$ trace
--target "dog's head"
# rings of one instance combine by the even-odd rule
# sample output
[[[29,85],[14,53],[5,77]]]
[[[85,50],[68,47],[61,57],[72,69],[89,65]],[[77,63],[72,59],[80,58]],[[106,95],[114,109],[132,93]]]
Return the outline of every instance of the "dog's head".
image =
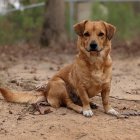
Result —
[[[83,46],[85,51],[86,50],[88,52],[92,52],[94,51],[99,52],[103,50],[108,44],[111,40],[116,30],[116,28],[112,25],[103,21],[91,21],[85,20],[81,22],[74,25],[74,29],[77,34],[79,37],[81,43],[80,47],[81,46],[83,50]]]

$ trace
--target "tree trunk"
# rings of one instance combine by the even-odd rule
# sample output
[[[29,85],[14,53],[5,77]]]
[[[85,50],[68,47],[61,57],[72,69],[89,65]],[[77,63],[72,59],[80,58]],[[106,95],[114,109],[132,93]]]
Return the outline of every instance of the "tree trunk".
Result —
[[[140,3],[138,2],[133,2],[133,8],[134,10],[136,15],[138,15],[140,12]]]
[[[40,39],[41,44],[45,46],[57,46],[64,45],[66,42],[65,25],[65,5],[64,0],[47,0],[45,8],[45,18],[43,26],[42,33]]]

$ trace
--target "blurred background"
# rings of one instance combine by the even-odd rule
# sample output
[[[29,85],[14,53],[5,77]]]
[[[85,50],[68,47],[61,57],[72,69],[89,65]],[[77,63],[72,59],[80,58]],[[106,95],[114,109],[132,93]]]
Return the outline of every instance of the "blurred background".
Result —
[[[117,33],[114,41],[130,42],[134,40],[139,38],[140,30],[140,4],[139,0],[80,0],[62,0],[58,2],[57,0],[45,0],[0,0],[0,45],[9,45],[25,43],[37,43],[46,47],[50,45],[51,40],[56,40],[54,36],[59,36],[57,40],[61,44],[63,44],[61,40],[65,40],[64,44],[68,41],[72,41],[76,38],[72,27],[75,23],[84,19],[97,20],[104,20],[115,25],[117,28]],[[54,38],[50,35],[53,34]]]

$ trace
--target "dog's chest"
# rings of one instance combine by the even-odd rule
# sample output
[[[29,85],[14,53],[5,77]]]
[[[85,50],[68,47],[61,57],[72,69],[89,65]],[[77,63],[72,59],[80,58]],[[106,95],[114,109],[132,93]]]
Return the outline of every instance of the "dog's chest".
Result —
[[[104,78],[103,80],[104,74],[101,70],[93,70],[91,73],[90,77],[87,79],[86,84],[87,90],[89,97],[92,97],[96,95],[101,92],[103,83],[104,83]]]
[[[104,62],[103,59],[100,58],[100,59],[95,60],[92,65],[91,64],[88,70],[90,75],[90,81],[93,82],[100,83],[98,84],[102,83],[104,72],[104,64],[103,66]]]
[[[103,82],[103,75],[104,75],[102,71],[103,70],[93,70],[91,73],[90,81],[93,83],[100,84]]]
[[[103,64],[105,63],[103,63],[99,62],[101,63],[95,62],[97,63],[93,63],[95,64],[89,68],[89,74],[87,79],[86,80],[86,85],[89,96],[90,97],[92,97],[96,95],[100,92],[101,92],[103,84],[105,84],[107,82],[108,78],[106,75],[110,75],[107,73],[108,69],[107,70]]]

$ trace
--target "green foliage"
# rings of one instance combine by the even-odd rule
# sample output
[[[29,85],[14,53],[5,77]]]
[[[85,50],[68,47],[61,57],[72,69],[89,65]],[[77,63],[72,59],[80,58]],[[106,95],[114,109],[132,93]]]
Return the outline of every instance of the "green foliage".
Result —
[[[5,16],[0,16],[0,44],[13,44],[20,41],[27,41],[39,39],[41,28],[43,23],[44,7],[36,7],[38,8],[28,9],[27,10],[20,12],[22,11],[17,11],[10,13]],[[29,0],[25,0],[24,3],[24,5],[29,4],[40,2],[43,0],[35,0],[33,1]]]
[[[91,16],[93,20],[104,20],[110,23],[111,23],[117,27],[117,34],[118,38],[123,39],[127,39],[134,38],[136,34],[140,33],[140,27],[139,29],[140,21],[140,13],[135,14],[133,4],[131,3],[110,2],[102,4],[98,2],[97,3],[93,3],[92,10],[92,14]]]
[[[44,7],[36,7],[38,8],[28,9],[22,12],[18,11],[10,13],[5,16],[0,16],[0,44],[14,44],[18,42],[34,41],[38,41],[40,37],[43,22],[44,18]],[[115,25],[117,28],[117,35],[119,39],[129,39],[130,37],[134,38],[140,31],[139,24],[140,26],[140,13],[136,13],[134,12],[134,8],[132,3],[124,3],[116,2],[118,3],[112,2],[106,2],[104,3],[94,2],[92,8],[92,12],[91,19],[96,20],[104,20]],[[70,24],[69,20],[70,16],[69,9],[70,11],[69,5],[70,4],[66,3],[65,11],[66,21],[66,29],[68,34],[70,34]],[[44,0],[26,0],[22,1],[24,5],[29,5],[35,3],[44,2]],[[74,24],[76,21],[76,12],[77,4],[75,4],[75,11]]]

